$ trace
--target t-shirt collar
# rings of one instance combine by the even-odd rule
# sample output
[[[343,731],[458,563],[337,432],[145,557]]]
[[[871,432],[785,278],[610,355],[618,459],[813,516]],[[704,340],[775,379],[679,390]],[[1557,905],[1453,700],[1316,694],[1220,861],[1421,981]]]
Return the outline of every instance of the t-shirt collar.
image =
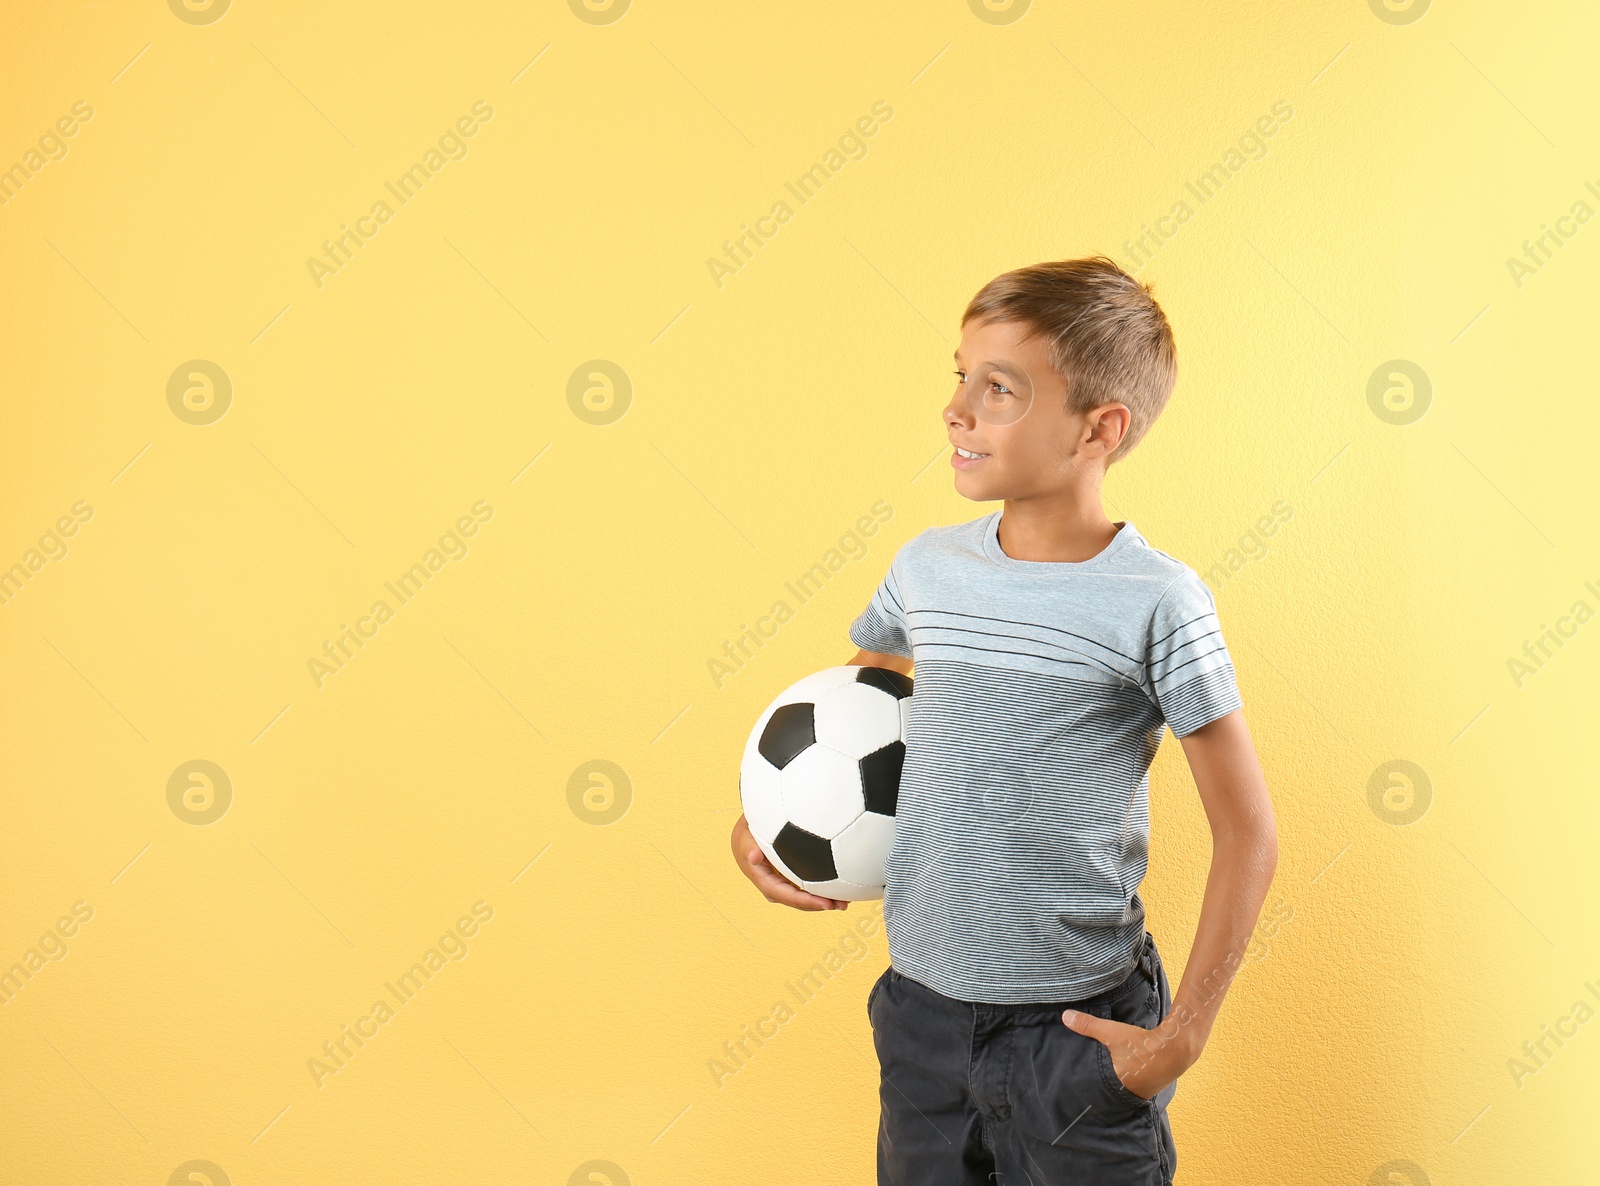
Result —
[[[1099,554],[1082,561],[1037,561],[1014,559],[1003,551],[998,540],[998,527],[1003,514],[1003,508],[992,513],[987,520],[984,532],[984,551],[989,558],[1004,567],[1019,570],[1048,571],[1080,571],[1098,568],[1123,548],[1134,541],[1142,541],[1142,537],[1130,519],[1123,521],[1114,538]]]

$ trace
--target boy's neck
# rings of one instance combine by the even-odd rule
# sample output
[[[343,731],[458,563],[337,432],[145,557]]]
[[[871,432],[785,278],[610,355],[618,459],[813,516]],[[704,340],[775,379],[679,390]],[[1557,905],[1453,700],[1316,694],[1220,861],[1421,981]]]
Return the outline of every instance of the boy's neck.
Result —
[[[1006,499],[997,532],[1001,548],[1011,559],[1051,562],[1083,562],[1105,551],[1121,529],[1106,516],[1096,491],[1070,497],[1015,499]]]

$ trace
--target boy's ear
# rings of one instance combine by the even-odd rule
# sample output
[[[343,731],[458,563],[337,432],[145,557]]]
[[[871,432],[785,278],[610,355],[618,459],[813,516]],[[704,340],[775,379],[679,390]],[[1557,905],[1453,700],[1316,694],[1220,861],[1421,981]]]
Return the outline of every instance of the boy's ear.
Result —
[[[1087,416],[1085,444],[1092,443],[1100,447],[1101,456],[1108,455],[1114,451],[1127,433],[1131,420],[1131,413],[1127,406],[1119,402],[1110,402],[1091,409]]]

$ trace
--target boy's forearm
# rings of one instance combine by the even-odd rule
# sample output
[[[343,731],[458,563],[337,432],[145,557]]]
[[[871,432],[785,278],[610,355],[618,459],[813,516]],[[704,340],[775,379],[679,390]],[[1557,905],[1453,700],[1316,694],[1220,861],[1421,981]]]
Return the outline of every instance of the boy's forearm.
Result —
[[[1159,1029],[1165,1039],[1178,1042],[1190,1063],[1197,1059],[1207,1040],[1227,990],[1243,959],[1276,869],[1278,850],[1275,818],[1267,785],[1242,712],[1234,711],[1188,734],[1181,740],[1213,834],[1212,858],[1193,947],[1167,1021]]]
[[[1194,941],[1169,1017],[1176,1030],[1171,1036],[1185,1048],[1190,1063],[1197,1060],[1206,1043],[1231,980],[1241,965],[1276,868],[1277,853],[1276,830],[1270,819],[1264,824],[1214,837],[1212,861]]]
[[[897,655],[859,650],[847,665],[854,666],[874,666],[887,668],[905,674],[911,674],[914,665],[910,658]]]

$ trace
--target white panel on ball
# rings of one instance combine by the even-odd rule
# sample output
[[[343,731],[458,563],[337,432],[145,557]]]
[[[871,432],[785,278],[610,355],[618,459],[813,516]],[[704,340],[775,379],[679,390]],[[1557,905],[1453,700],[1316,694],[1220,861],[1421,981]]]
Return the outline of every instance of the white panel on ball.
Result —
[[[841,833],[833,839],[832,848],[838,878],[869,887],[875,886],[877,891],[873,896],[881,896],[885,864],[894,837],[895,819],[868,811],[857,818]]]
[[[815,704],[815,730],[817,741],[854,758],[862,758],[901,737],[899,699],[871,684],[855,682],[826,694]]]
[[[804,677],[784,691],[774,704],[816,701],[832,691],[846,686],[854,682],[860,668],[852,666],[839,666],[825,669]]]
[[[787,821],[787,815],[780,788],[780,772],[756,754],[757,760],[743,764],[740,775],[741,799],[747,824],[753,837],[764,847],[769,846]]]
[[[809,883],[807,887],[808,892],[838,900],[853,901],[876,900],[883,896],[883,886],[864,886],[842,878],[829,881]]]
[[[797,826],[817,836],[831,839],[861,814],[865,806],[857,761],[823,745],[815,744],[793,759],[779,774],[787,818]]]

